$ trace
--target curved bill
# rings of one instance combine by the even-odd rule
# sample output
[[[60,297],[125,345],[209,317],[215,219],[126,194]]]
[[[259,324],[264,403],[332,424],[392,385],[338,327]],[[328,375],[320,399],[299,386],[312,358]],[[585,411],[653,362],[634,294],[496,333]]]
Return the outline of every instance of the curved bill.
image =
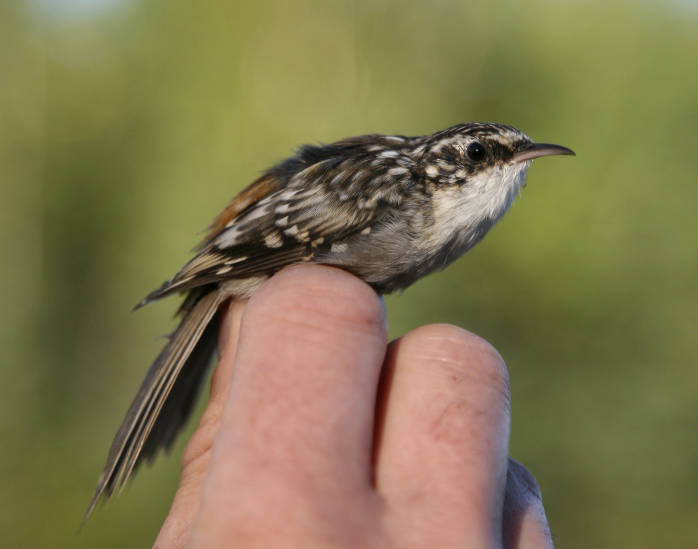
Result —
[[[544,143],[532,143],[530,146],[514,154],[512,158],[513,162],[521,162],[535,159],[540,157],[556,155],[576,155],[571,149],[559,145]]]

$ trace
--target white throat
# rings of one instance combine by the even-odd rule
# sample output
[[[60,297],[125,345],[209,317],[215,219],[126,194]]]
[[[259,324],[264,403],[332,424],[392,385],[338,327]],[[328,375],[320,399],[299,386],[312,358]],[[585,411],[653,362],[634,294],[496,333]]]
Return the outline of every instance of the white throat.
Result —
[[[462,253],[474,244],[483,236],[477,230],[485,224],[489,227],[494,224],[506,213],[524,184],[527,170],[531,162],[494,166],[471,178],[468,182],[436,190],[433,195],[433,221],[428,246],[438,248],[457,237],[459,247],[463,247]]]

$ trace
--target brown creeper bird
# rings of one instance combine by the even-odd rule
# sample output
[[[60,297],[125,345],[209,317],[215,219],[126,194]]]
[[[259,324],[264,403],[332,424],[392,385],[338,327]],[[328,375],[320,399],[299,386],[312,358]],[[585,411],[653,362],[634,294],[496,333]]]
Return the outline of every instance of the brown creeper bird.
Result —
[[[466,123],[426,136],[366,135],[344,139],[325,146],[302,146],[294,156],[273,167],[237,195],[215,220],[197,254],[170,280],[144,298],[137,308],[169,294],[187,292],[179,311],[182,320],[147,373],[113,441],[105,467],[88,508],[88,517],[99,499],[124,485],[142,459],[152,459],[160,449],[168,449],[188,418],[216,348],[219,306],[227,299],[247,298],[270,276],[287,265],[302,262],[320,263],[340,267],[358,276],[382,294],[402,289],[430,272],[445,267],[477,243],[506,212],[522,186],[533,158],[574,152],[558,145],[536,143],[513,127],[490,123]]]

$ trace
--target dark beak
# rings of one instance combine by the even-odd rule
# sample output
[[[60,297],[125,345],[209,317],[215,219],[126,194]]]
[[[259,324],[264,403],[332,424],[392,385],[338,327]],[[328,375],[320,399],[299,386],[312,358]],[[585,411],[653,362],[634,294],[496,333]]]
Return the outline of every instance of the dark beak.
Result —
[[[521,162],[535,159],[540,157],[556,155],[576,155],[571,149],[559,145],[543,143],[532,143],[532,144],[514,154],[512,158],[512,162]]]

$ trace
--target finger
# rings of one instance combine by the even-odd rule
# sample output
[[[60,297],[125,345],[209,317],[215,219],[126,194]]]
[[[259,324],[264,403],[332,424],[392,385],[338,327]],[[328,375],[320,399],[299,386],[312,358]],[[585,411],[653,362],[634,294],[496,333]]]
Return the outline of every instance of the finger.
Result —
[[[431,325],[414,330],[390,346],[379,396],[376,449],[376,487],[396,511],[397,520],[412,522],[419,538],[433,546],[490,546],[501,539],[501,511],[506,476],[509,429],[509,395],[507,370],[497,351],[482,339],[462,329],[446,325]]]
[[[299,266],[283,270],[262,286],[250,300],[243,318],[233,384],[213,450],[210,473],[207,480],[198,531],[214,537],[223,525],[215,524],[215,509],[226,508],[227,512],[248,517],[247,523],[297,513],[299,518],[283,527],[300,527],[309,516],[320,513],[328,526],[347,493],[371,492],[371,451],[376,389],[386,343],[386,324],[381,303],[371,288],[345,271],[322,266]]]
[[[237,345],[240,323],[246,302],[234,302],[220,310],[222,320],[219,341],[220,358],[212,376],[210,397],[206,408],[202,415],[198,426],[188,443],[182,455],[182,471],[179,485],[169,512],[156,541],[155,546],[171,548],[184,547],[188,538],[190,528],[199,506],[205,473],[209,462],[211,446],[220,421],[221,414],[229,391]]]
[[[540,490],[534,476],[521,464],[510,458],[509,460],[503,514],[503,546],[507,549],[553,549],[553,543],[543,505]]]

